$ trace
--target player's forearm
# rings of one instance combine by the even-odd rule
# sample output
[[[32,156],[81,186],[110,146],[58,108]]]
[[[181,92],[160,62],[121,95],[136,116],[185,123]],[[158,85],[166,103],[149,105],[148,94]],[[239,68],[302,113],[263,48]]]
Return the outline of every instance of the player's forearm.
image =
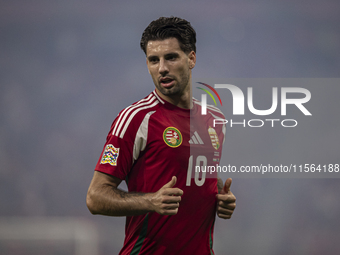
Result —
[[[123,191],[109,185],[102,185],[100,187],[89,189],[87,196],[87,205],[89,209],[92,214],[98,214],[112,216],[126,216],[139,215],[144,214],[153,210],[152,205],[150,201],[151,197],[151,193],[132,193]]]

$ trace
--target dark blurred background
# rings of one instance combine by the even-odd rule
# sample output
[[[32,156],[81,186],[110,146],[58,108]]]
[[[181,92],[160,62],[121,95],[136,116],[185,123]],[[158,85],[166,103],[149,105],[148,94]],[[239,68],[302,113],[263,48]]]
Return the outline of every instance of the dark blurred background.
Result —
[[[138,46],[143,29],[153,20],[161,16],[178,16],[189,20],[197,32],[197,64],[192,74],[196,78],[338,78],[340,69],[340,4],[339,0],[237,1],[110,1],[102,0],[94,1],[80,0],[40,1],[1,0],[0,5],[0,223],[0,254],[84,254],[79,246],[86,247],[90,254],[118,254],[123,242],[125,219],[90,215],[85,202],[86,193],[112,121],[121,109],[147,95],[154,87],[146,67],[144,54]],[[340,179],[290,178],[285,179],[251,178],[233,180],[232,190],[237,196],[238,206],[232,219],[228,221],[216,220],[214,246],[215,254],[339,254]],[[339,145],[339,126],[331,125],[333,145]],[[324,154],[331,152],[338,160],[339,152],[338,147],[327,148],[327,144],[320,144]]]

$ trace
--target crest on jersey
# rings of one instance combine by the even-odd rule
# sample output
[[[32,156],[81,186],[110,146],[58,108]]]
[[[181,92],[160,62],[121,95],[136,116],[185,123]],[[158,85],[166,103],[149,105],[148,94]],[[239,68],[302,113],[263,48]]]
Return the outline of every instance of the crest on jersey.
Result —
[[[215,149],[216,150],[218,150],[220,146],[219,140],[216,132],[215,129],[209,126],[209,129],[208,130],[212,145]]]
[[[111,166],[115,166],[117,165],[117,161],[119,154],[119,148],[115,148],[112,144],[107,144],[105,148],[103,154],[100,164],[107,164],[107,163],[111,165]]]
[[[179,130],[174,127],[169,127],[165,129],[163,133],[163,139],[165,143],[169,146],[173,148],[175,148],[181,145],[182,141],[182,136]]]

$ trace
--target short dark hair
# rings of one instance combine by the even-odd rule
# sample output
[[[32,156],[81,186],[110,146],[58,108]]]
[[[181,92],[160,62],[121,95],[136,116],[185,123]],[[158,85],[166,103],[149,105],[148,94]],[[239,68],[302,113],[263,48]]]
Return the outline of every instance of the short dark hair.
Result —
[[[187,54],[192,51],[196,52],[196,33],[195,31],[189,22],[183,19],[176,17],[170,16],[172,17],[161,17],[156,20],[152,21],[149,25],[144,31],[140,42],[140,46],[146,55],[146,48],[149,41],[163,40],[174,37],[178,39],[181,50]]]

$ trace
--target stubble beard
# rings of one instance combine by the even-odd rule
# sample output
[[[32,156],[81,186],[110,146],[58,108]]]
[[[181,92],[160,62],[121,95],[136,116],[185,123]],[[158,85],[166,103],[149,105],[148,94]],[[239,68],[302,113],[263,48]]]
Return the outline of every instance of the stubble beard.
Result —
[[[165,96],[181,96],[187,88],[189,86],[190,74],[186,75],[188,76],[184,76],[183,74],[180,84],[176,78],[174,78],[175,82],[175,84],[173,87],[169,88],[164,88],[157,79],[157,81],[154,80],[154,82],[158,90]]]

